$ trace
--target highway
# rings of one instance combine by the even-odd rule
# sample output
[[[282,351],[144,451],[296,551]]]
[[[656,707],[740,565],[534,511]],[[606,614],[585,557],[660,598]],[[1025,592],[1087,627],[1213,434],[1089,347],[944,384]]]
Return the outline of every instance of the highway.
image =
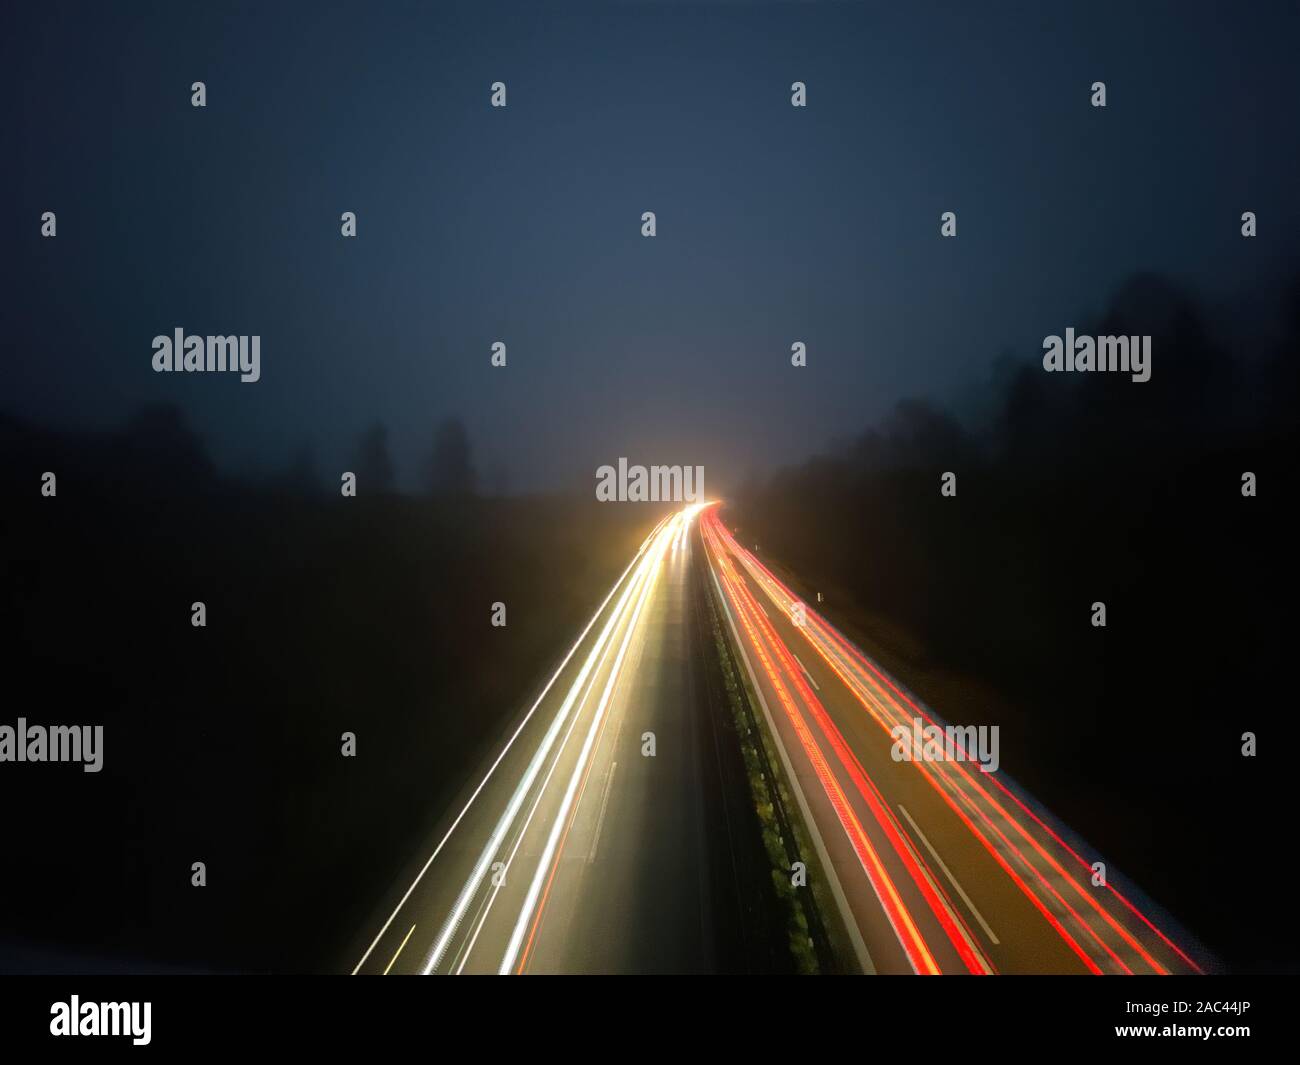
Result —
[[[701,667],[708,664],[690,618],[693,583],[704,579],[690,559],[699,541],[688,535],[700,508],[690,507],[666,517],[655,527],[533,705],[524,713],[440,838],[356,966],[355,972],[400,974],[521,973],[709,973],[734,966],[746,947],[739,922],[753,889],[736,870],[754,867],[757,832],[732,840],[735,786],[725,787],[727,748],[712,737]],[[761,886],[766,869],[747,874]]]
[[[866,973],[1167,973],[1199,971],[1191,957],[1118,887],[1114,871],[1095,885],[1091,854],[998,770],[952,756],[901,761],[892,728],[948,724],[914,698],[735,541],[714,506],[690,505],[659,521],[534,701],[519,717],[380,917],[352,972],[370,974],[683,973],[772,970],[760,944],[775,939],[755,895],[770,892],[771,862],[761,844],[735,736],[719,723],[718,694],[705,680],[718,654],[698,623],[700,596],[714,595],[817,853],[814,875],[824,876],[851,953],[842,967]]]
[[[778,579],[731,535],[713,508],[700,521],[712,573],[751,678],[818,834],[864,969],[883,973],[1044,973],[1159,974],[1199,971],[1195,961],[1117,886],[1115,870],[1094,886],[1093,858],[999,770],[985,773],[977,762],[940,751],[940,759],[898,760],[894,729],[950,725],[912,696]]]

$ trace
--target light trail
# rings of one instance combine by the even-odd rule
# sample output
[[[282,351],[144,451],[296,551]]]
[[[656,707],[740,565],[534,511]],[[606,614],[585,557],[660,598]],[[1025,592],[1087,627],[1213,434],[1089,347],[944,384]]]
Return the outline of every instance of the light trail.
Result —
[[[474,930],[463,951],[460,963],[456,970],[458,975],[462,972],[504,884],[509,877],[516,856],[536,815],[560,761],[558,755],[551,763],[544,780],[538,789],[528,815],[516,836],[499,878],[495,879],[490,893],[476,923]],[[561,752],[566,747],[594,687],[599,668],[592,675],[577,712],[572,716],[560,746]],[[602,658],[601,668],[605,664]],[[609,652],[607,648],[605,659]]]
[[[534,782],[588,676],[594,668],[611,634],[617,627],[629,602],[649,571],[654,555],[646,552],[644,544],[635,570],[589,655],[542,740],[467,880],[463,886],[431,950],[423,971],[426,976],[436,968],[492,861]],[[652,536],[657,536],[669,519],[665,518]]]
[[[537,791],[531,807],[522,827],[517,834],[498,881],[493,884],[491,892],[475,923],[474,929],[460,956],[461,960],[455,971],[459,975],[463,970],[514,863],[515,858],[531,824],[545,796],[551,780],[561,760],[558,754],[552,761],[545,778]],[[606,649],[599,667],[591,675],[586,691],[578,705],[577,713],[573,715],[559,747],[560,753],[565,749],[591,694],[594,689],[596,677],[604,666],[612,649],[612,645]],[[656,535],[666,522],[677,520],[671,516],[661,521],[646,543]],[[664,534],[671,537],[671,524]]]
[[[1123,905],[1138,918],[1187,964],[1198,973],[1203,973],[1202,968],[1116,888],[1108,882],[1106,886]],[[1024,801],[1002,782],[994,776],[993,783],[1012,799],[1016,804],[1063,848],[1080,862],[1091,874],[1092,868],[1090,864],[1061,838],[1058,833],[1049,826],[1028,807]]]
[[[867,805],[869,810],[966,966],[969,973],[990,974],[991,967],[979,951],[974,938],[942,892],[905,841],[889,807],[864,769],[849,749],[818,698],[805,683],[803,672],[768,621],[754,616],[759,630],[776,653],[821,732]],[[733,582],[733,591],[742,597],[751,610],[757,603],[743,584]]]
[[[1099,975],[1101,971],[1074,937],[1069,934],[1036,894],[1032,893],[1023,880],[992,845],[946,791],[937,784],[929,768],[923,762],[912,762],[927,781],[933,785],[944,800],[954,811],[965,826],[986,847],[1017,886],[1030,895],[1031,901],[1049,923],[1063,938],[1088,969]],[[1096,935],[1049,883],[1046,887],[1068,912],[1072,914],[1095,939]],[[860,694],[855,689],[853,680],[828,657],[827,662],[850,690],[861,699]],[[971,804],[975,814],[983,819],[1008,845],[1008,850],[1016,850],[1005,837],[989,820],[982,810]],[[1042,876],[1022,855],[1021,860],[1035,875]],[[1111,957],[1123,968],[1123,962],[1111,951]],[[950,767],[951,763],[936,763],[942,770]],[[887,731],[890,726],[876,717]],[[856,756],[849,752],[848,757],[857,763]],[[1098,937],[1098,942],[1105,950],[1109,949]],[[959,796],[969,803],[969,797]]]
[[[606,718],[606,713],[621,675],[621,669],[642,613],[654,590],[662,560],[672,541],[674,530],[670,525],[661,536],[662,542],[646,559],[650,568],[634,610],[627,622],[625,633],[562,799],[561,804],[522,906],[498,970],[498,974],[509,975],[514,968],[526,934],[530,950],[537,928],[536,922],[529,933],[529,923],[544,885],[548,893],[555,874],[562,845],[561,837],[566,838],[571,823],[570,811],[576,809],[575,798],[585,784],[593,750]],[[526,960],[520,962],[520,970]]]
[[[382,975],[388,975],[415,929],[416,925],[413,924],[406,935],[403,939],[397,950],[384,970]]]
[[[992,843],[957,807],[954,800],[959,800],[995,834],[1005,847],[1030,873],[1065,912],[1124,973],[1132,974],[1132,969],[1045,877],[1034,862],[997,826],[977,800],[965,792],[965,786],[972,783],[986,800],[989,794],[973,780],[973,771],[963,771],[958,764],[945,761],[935,763],[933,770],[920,761],[913,763],[922,774],[979,840],[997,858],[1001,858]],[[1166,971],[1088,894],[1068,876],[1038,842],[1026,834],[1031,844],[1063,878],[1072,883],[1114,929],[1160,974]],[[864,688],[856,678],[844,674],[827,655],[825,649],[819,648],[820,653],[840,676],[850,690],[887,732],[896,724],[907,724],[907,718],[896,716],[887,721],[875,711],[879,704],[872,692]],[[1076,954],[1083,958],[1082,945],[1040,903],[1042,899],[1004,862],[1000,862],[1022,892],[1031,893],[1031,899]],[[1021,826],[994,802],[995,811],[1006,821]],[[1099,972],[1092,960],[1087,958],[1088,968]],[[926,720],[935,723],[927,714]]]
[[[760,614],[754,610],[754,601],[741,595],[725,565],[721,570],[722,580],[732,594],[733,610],[748,634],[760,663],[778,697],[832,807],[910,964],[915,972],[931,975],[939,974],[940,970],[891,878],[833,774],[772,661],[756,628]]]
[[[469,798],[364,953],[350,975],[356,975],[384,936],[399,912],[410,897],[513,745],[605,609],[658,532],[669,518],[665,517],[642,543],[636,555],[617,580],[565,656]]]
[[[1121,971],[1132,971],[1083,916],[1060,895],[1034,860],[1002,832],[989,813],[1010,825],[1054,874],[1065,880],[1115,934],[1158,974],[1169,972],[1101,903],[1061,866],[1036,837],[985,788],[973,768],[961,763],[937,762],[938,774],[933,774],[920,761],[912,763],[995,859],[1091,971],[1101,971],[1027,883],[1017,875],[996,847],[965,814],[968,808],[998,837],[1005,848],[1031,875],[1064,912],[1094,940]],[[807,623],[796,627],[873,718],[887,733],[895,724],[909,724],[899,699],[928,722],[942,727],[942,723],[915,702],[830,624],[805,607]],[[735,541],[715,515],[709,515],[709,526],[780,608],[786,612],[799,599],[761,563]],[[991,781],[1069,854],[1091,871],[1089,863],[1070,846],[992,773]],[[1194,970],[1201,971],[1197,965],[1109,882],[1106,889]]]
[[[538,865],[534,882],[516,924],[516,936],[526,922],[529,910],[536,906],[528,937],[514,971],[521,974],[526,966],[547,905],[551,889],[577,809],[581,802],[593,761],[590,756],[598,745],[609,717],[602,716],[622,668],[622,650],[611,675],[591,729],[595,734],[595,743],[584,747],[574,774],[582,773],[575,798],[570,802],[570,792],[566,792],[564,803],[570,809],[566,820],[562,807],[548,843],[548,851],[563,820],[563,832],[560,836],[540,898],[536,899],[537,878],[541,876],[545,867],[545,855]],[[698,514],[712,504],[704,503],[687,506],[672,519],[680,528],[674,537],[671,525],[664,533],[664,546],[660,553],[658,566],[667,551],[669,541],[673,552],[688,546],[688,537],[691,524]],[[519,949],[512,935],[512,941],[499,969],[500,973],[507,974]],[[588,863],[593,862],[606,807],[603,801]],[[630,622],[624,643],[624,651],[635,631],[636,617]],[[618,763],[613,763],[604,798],[608,801],[608,787]],[[638,615],[649,596],[648,589],[637,609]],[[657,568],[652,581],[657,579]]]
[[[900,802],[898,809],[908,821],[915,835],[930,853],[936,863],[965,903],[967,907],[979,923],[993,944],[997,945],[1001,942],[990,925],[980,912],[932,844],[904,806]]]
[[[998,848],[994,846],[958,803],[958,798],[1003,841],[1009,851],[1035,876],[1042,882],[1052,896],[1083,929],[1099,943],[1122,970],[1131,971],[1098,936],[1095,932],[1043,877],[1040,871],[1017,849],[968,795],[958,790],[955,798],[939,782],[925,762],[911,762],[958,817],[961,822],[984,847],[1091,973],[1100,975],[1102,971],[1091,956],[1015,870]],[[845,672],[846,665],[808,635],[817,618],[810,610],[805,613],[811,623],[802,629],[815,649],[886,732],[902,719],[885,719],[868,694],[864,694],[856,680]],[[743,548],[731,540],[730,545],[742,563],[749,561]],[[952,763],[938,761],[935,765],[944,773],[959,772]],[[762,565],[755,562],[770,582],[785,590]],[[773,596],[783,611],[787,609],[778,596]],[[790,601],[798,601],[790,594]]]

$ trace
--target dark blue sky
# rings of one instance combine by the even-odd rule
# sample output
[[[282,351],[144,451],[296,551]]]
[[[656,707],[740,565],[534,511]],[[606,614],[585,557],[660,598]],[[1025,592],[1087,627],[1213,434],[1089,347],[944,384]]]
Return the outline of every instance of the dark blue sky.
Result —
[[[922,395],[969,409],[1000,351],[1036,357],[1043,336],[1079,324],[1134,270],[1167,272],[1238,310],[1283,267],[1300,231],[1299,9],[1292,4],[883,5],[238,5],[40,4],[14,10],[2,46],[11,127],[6,139],[5,352],[0,410],[60,425],[116,426],[145,401],[179,402],[224,469],[276,468],[309,441],[325,474],[348,467],[361,428],[376,417],[389,424],[399,469],[410,480],[440,418],[463,417],[483,469],[505,468],[513,488],[588,485],[602,462],[705,463],[712,485],[806,455],[875,421],[903,396]],[[152,373],[150,338],[180,326],[194,332],[262,335],[262,381]],[[1243,241],[1237,220],[1244,209],[1258,212],[1261,237]],[[959,238],[939,239],[941,211],[958,212]],[[509,367],[489,368],[489,344],[508,343]],[[358,213],[358,239],[339,236],[341,211]],[[793,340],[809,344],[809,367],[788,366]],[[39,216],[57,211],[58,238],[41,240]],[[790,107],[791,81],[808,83],[809,107]],[[1108,108],[1088,106],[1092,81],[1107,82]],[[509,107],[489,107],[489,85],[507,83]],[[207,109],[190,107],[192,81],[207,82]],[[659,236],[639,236],[644,210],[657,212]]]

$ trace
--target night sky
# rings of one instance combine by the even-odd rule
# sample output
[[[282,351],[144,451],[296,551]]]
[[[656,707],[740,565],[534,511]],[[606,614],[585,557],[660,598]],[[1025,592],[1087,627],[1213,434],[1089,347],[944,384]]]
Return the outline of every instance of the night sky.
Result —
[[[516,490],[590,487],[596,466],[617,460],[705,465],[710,489],[810,454],[879,420],[904,396],[925,396],[975,417],[996,356],[1039,357],[1042,337],[1084,322],[1133,271],[1153,270],[1189,283],[1226,315],[1267,314],[1252,303],[1257,287],[1286,269],[1300,223],[1299,8],[1292,4],[942,5],[472,5],[40,4],[13,9],[1,43],[6,100],[3,412],[58,427],[114,428],[147,402],[179,403],[223,471],[274,471],[310,445],[324,474],[349,467],[360,431],[376,418],[388,424],[400,475],[410,485],[441,418],[463,418],[481,471]],[[262,381],[151,372],[151,338],[174,330],[262,335]],[[958,239],[939,238],[939,215],[957,211]],[[1241,239],[1242,211],[1258,213],[1260,237]],[[41,239],[40,214],[57,212],[58,238]],[[508,344],[507,369],[488,366],[494,340]],[[358,238],[341,238],[339,215],[357,212]],[[807,82],[808,108],[790,107],[790,84]],[[788,364],[793,341],[808,343],[808,368]],[[507,83],[508,107],[489,107],[490,84]],[[1107,82],[1108,107],[1089,106],[1093,81]],[[207,108],[190,107],[190,84],[206,82]],[[658,236],[640,236],[641,213],[657,212]]]

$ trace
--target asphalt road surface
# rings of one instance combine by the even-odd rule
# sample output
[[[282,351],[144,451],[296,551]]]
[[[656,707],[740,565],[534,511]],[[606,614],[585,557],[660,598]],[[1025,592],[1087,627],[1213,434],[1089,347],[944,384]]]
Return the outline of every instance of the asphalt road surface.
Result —
[[[740,545],[711,508],[700,519],[709,562],[750,675],[836,879],[836,893],[863,970],[891,973],[1039,973],[1154,974],[1198,971],[1192,957],[1119,888],[1115,870],[1094,870],[1095,857],[1016,787],[1001,768],[984,772],[990,750],[963,726],[948,746],[949,724],[908,693]],[[927,747],[931,735],[944,741]]]
[[[652,532],[534,705],[523,716],[431,850],[355,969],[364,973],[702,973],[767,969],[770,935],[755,890],[768,875],[744,785],[734,741],[718,735],[716,699],[710,699],[707,670],[716,665],[692,612],[708,576],[692,559],[700,544],[691,527],[699,507],[667,516]]]
[[[658,523],[538,697],[513,726],[383,914],[353,972],[386,974],[531,973],[689,973],[780,970],[780,920],[734,734],[729,734],[712,676],[718,652],[699,621],[701,596],[715,596],[819,857],[815,875],[823,875],[848,939],[847,967],[869,973],[1161,973],[1198,971],[1190,954],[1123,890],[1114,871],[1094,868],[1097,858],[991,764],[976,732],[946,731],[950,725],[915,699],[736,542],[712,506],[692,505]]]

